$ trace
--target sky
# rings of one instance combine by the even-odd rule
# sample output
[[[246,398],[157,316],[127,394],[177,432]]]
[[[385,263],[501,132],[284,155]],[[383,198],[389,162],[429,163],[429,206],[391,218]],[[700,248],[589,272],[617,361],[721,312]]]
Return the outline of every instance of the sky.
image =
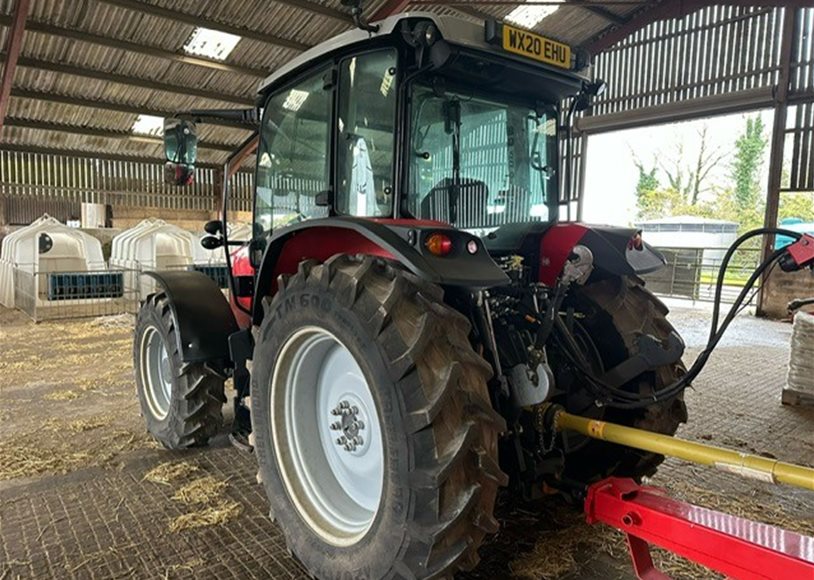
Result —
[[[654,159],[675,160],[678,144],[683,142],[685,159],[693,160],[697,157],[700,145],[699,131],[703,124],[707,124],[708,148],[726,154],[710,173],[710,183],[727,184],[735,141],[744,130],[746,117],[760,114],[764,122],[764,134],[768,137],[771,130],[772,112],[767,110],[743,114],[734,114],[684,122],[594,135],[589,137],[588,147],[583,221],[590,223],[616,225],[631,225],[636,219],[635,187],[638,180],[638,171],[634,162],[635,157],[640,159],[646,168],[652,166]],[[765,183],[767,178],[768,145],[760,179]],[[660,178],[663,185],[668,182],[662,172]]]

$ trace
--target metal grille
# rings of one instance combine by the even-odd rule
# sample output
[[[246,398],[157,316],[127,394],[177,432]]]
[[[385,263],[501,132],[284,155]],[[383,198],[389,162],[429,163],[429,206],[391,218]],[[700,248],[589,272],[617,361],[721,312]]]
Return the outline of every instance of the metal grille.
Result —
[[[791,67],[790,89],[791,93],[814,92],[814,8],[800,9],[795,35],[794,52]],[[814,98],[814,93],[809,97]]]
[[[780,64],[780,44],[784,9],[775,7],[709,6],[681,18],[657,21],[635,32],[596,58],[594,76],[608,82],[608,92],[594,106],[591,115],[595,116],[760,88],[773,86],[777,81]]]
[[[785,156],[789,163],[788,183],[783,184],[782,191],[809,191],[814,190],[814,101],[789,108],[788,127],[785,131],[786,135],[785,144]]]
[[[241,171],[231,177],[229,185],[230,188],[229,211],[238,211],[251,212],[254,189],[255,176],[253,171]]]
[[[675,248],[659,247],[658,250],[664,255],[667,262],[665,267],[655,272],[643,276],[649,290],[658,295],[690,299],[697,301],[713,301],[715,294],[716,284],[722,260],[728,248]],[[729,303],[733,303],[743,289],[746,281],[760,262],[761,248],[753,243],[752,247],[741,249],[731,262],[727,270],[722,289],[722,301]]]
[[[784,157],[788,164],[788,176],[780,191],[814,191],[814,8],[800,9],[797,19],[790,72],[789,99],[797,104],[789,108],[787,123],[785,130]]]
[[[105,316],[137,312],[140,301],[140,289],[133,281],[138,282],[140,274],[138,270],[125,270],[121,269],[78,272],[62,272],[40,271],[33,265],[19,265],[13,270],[14,282],[14,306],[27,314],[35,321]]]

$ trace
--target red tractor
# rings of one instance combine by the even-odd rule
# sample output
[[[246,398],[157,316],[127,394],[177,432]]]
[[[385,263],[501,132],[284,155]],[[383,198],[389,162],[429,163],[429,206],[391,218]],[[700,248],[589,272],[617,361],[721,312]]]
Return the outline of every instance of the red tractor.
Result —
[[[204,273],[151,272],[161,289],[145,301],[138,316],[134,353],[140,403],[150,432],[169,449],[204,445],[221,428],[225,380],[235,378],[239,440],[249,429],[261,480],[290,549],[318,578],[420,578],[446,576],[475,565],[482,539],[499,528],[492,511],[501,485],[524,499],[573,490],[610,475],[640,478],[654,473],[662,456],[546,429],[545,410],[555,403],[572,413],[672,435],[685,420],[683,343],[666,318],[668,309],[645,288],[640,275],[662,267],[664,259],[633,230],[557,222],[562,195],[560,143],[566,141],[573,112],[587,107],[601,86],[578,73],[585,61],[562,44],[502,23],[477,24],[431,14],[404,14],[350,31],[310,50],[274,72],[259,86],[256,111],[200,111],[166,122],[168,175],[174,183],[190,182],[196,153],[195,123],[214,117],[257,121],[258,134],[253,240],[229,241],[225,218],[207,224],[206,248],[224,247],[230,267],[230,300]]]

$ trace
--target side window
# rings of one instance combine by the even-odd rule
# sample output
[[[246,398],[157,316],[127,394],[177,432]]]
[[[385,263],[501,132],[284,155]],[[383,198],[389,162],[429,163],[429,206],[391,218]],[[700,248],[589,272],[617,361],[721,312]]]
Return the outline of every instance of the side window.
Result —
[[[339,80],[339,116],[337,122],[338,139],[337,152],[338,189],[336,197],[337,212],[357,216],[392,216],[395,109],[396,103],[396,52],[392,49],[347,58],[340,63]]]
[[[324,71],[272,96],[266,103],[258,152],[257,181],[257,192],[255,204],[255,221],[264,233],[304,219],[327,216],[327,208],[315,205],[317,195],[330,188],[330,166],[329,153],[331,106],[331,91],[324,89]]]

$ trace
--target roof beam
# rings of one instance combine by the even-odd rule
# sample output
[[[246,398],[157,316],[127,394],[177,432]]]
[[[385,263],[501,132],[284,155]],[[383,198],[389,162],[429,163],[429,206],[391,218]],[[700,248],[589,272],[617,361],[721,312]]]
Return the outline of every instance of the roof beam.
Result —
[[[15,72],[22,43],[29,6],[29,0],[16,0],[14,12],[11,21],[11,28],[7,40],[6,55],[2,76],[0,79],[0,131],[2,131],[3,123],[8,106]]]
[[[588,41],[583,46],[591,55],[595,55],[623,40],[636,31],[656,21],[681,17],[713,3],[708,0],[692,0],[670,1],[666,0],[659,3],[649,2],[639,11],[628,19],[626,23],[618,26],[614,25],[607,28]],[[728,0],[724,3],[739,6],[783,6],[788,8],[795,7],[810,7],[811,0]]]
[[[594,5],[580,6],[585,10],[597,15],[610,22],[616,25],[621,25],[626,24],[629,20],[629,18],[624,16],[619,15],[603,7]],[[569,4],[567,1],[565,5]]]
[[[188,96],[195,96],[222,102],[238,104],[244,106],[254,106],[254,101],[250,98],[187,86],[174,84],[117,74],[102,70],[85,68],[63,63],[57,63],[46,60],[20,56],[18,60],[18,66],[86,78],[141,88],[166,92]],[[5,59],[7,55],[0,52],[0,59]]]
[[[394,14],[402,12],[409,4],[411,0],[387,0],[375,13],[374,11],[369,20],[373,22],[384,19]]]
[[[164,117],[173,117],[180,112],[154,109],[149,107],[101,100],[90,99],[41,91],[37,91],[14,87],[11,92],[12,97],[37,100],[49,102],[125,113],[137,115],[142,114]],[[246,130],[251,131],[257,129],[251,125],[226,119],[207,118],[204,124],[209,124]]]
[[[198,27],[204,27],[240,36],[246,38],[302,52],[311,46],[295,40],[286,38],[217,21],[211,20],[192,14],[169,9],[146,2],[134,0],[98,0],[98,1],[126,9],[183,23]],[[341,13],[345,20],[350,20],[348,15]],[[296,2],[301,5],[312,4],[308,2]],[[333,10],[325,7],[326,12]]]
[[[156,47],[144,45],[121,39],[113,38],[89,32],[59,26],[43,22],[29,20],[27,26],[28,31],[66,38],[130,52],[223,72],[228,72],[259,77],[265,77],[268,71],[233,64],[229,64],[211,59],[181,54]],[[12,17],[7,15],[0,15],[0,25],[10,26],[12,22]]]
[[[77,126],[38,120],[15,118],[6,118],[6,125],[15,127],[66,133],[79,135],[115,139],[123,139],[134,142],[163,145],[163,137],[144,135],[139,135],[128,132],[84,126]],[[224,152],[232,152],[237,145],[199,141],[198,148]]]
[[[279,3],[332,18],[343,21],[348,23],[352,23],[352,18],[349,13],[320,4],[306,0],[277,0]]]

